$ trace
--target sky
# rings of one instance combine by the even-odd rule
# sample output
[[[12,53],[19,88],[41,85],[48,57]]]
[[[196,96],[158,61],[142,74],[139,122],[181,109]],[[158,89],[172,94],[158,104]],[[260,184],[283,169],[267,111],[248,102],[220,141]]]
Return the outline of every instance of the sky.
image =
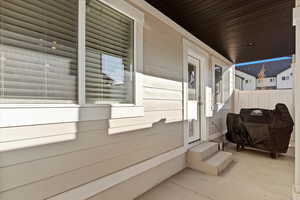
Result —
[[[292,59],[292,57],[278,57],[280,58],[275,58],[262,60],[249,62],[239,63],[234,66],[238,67],[248,65],[262,63],[270,62],[275,61],[285,60]]]

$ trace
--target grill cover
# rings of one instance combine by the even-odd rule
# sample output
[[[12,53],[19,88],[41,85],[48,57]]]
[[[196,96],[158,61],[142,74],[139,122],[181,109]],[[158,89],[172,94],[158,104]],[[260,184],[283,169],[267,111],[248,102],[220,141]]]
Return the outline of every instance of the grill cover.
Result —
[[[231,113],[227,115],[227,127],[228,131],[226,135],[227,139],[232,142],[238,144],[242,146],[247,146],[264,150],[269,151],[273,153],[286,153],[288,149],[289,144],[291,135],[293,130],[294,123],[286,105],[282,104],[277,104],[274,110],[258,109],[241,109],[240,114],[233,114]]]

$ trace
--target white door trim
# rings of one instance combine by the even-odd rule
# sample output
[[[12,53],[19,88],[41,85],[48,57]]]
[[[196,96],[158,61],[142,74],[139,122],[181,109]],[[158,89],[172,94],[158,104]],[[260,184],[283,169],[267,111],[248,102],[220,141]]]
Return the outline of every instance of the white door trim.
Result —
[[[200,115],[201,119],[200,123],[201,125],[200,129],[201,141],[207,141],[208,139],[208,131],[206,130],[206,126],[205,105],[206,107],[205,98],[205,88],[206,82],[205,75],[208,69],[209,65],[209,55],[208,53],[204,51],[196,45],[184,38],[183,41],[183,101],[184,109],[183,114],[185,122],[184,125],[184,138],[185,146],[189,146],[188,141],[188,124],[187,120],[188,118],[187,108],[188,96],[188,57],[190,55],[200,60],[201,61],[200,72],[200,92],[201,100]]]
[[[196,58],[189,54],[188,57],[188,64],[193,64],[195,67],[195,77],[196,81],[195,90],[195,99],[189,99],[189,91],[187,91],[188,95],[187,108],[188,120],[195,119],[193,120],[192,120],[193,132],[193,136],[189,136],[188,138],[188,142],[191,143],[195,143],[193,142],[198,141],[201,139],[200,120],[199,122],[200,115],[199,111],[200,111],[199,97],[201,97],[201,94],[199,93],[201,89],[200,90],[201,68],[201,61],[197,58]],[[188,123],[189,130],[188,128],[188,136],[190,133],[190,120]],[[190,75],[188,73],[188,80]],[[186,67],[189,68],[189,66]],[[188,68],[187,71],[189,70]]]

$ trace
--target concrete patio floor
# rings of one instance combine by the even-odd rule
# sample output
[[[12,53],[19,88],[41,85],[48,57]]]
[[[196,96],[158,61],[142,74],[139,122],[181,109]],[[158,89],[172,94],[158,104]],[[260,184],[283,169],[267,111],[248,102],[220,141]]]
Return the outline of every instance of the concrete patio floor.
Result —
[[[228,145],[225,150],[228,151],[233,152],[234,158],[234,163],[218,177],[210,176],[194,171],[190,169],[186,169],[157,186],[137,199],[138,200],[287,200],[291,199],[294,175],[294,159],[286,156],[281,156],[276,160],[271,159],[267,153],[259,152],[250,150],[246,150],[241,152],[234,152],[234,145]]]

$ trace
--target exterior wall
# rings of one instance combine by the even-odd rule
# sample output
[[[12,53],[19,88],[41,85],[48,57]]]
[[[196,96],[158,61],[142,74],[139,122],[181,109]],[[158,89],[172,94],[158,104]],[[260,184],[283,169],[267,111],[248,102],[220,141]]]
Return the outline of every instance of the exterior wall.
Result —
[[[233,106],[233,92],[235,84],[234,80],[235,74],[234,68],[232,66],[228,66],[223,68],[223,74],[222,81],[223,79],[222,88],[222,97],[223,101],[221,105],[214,104],[213,116],[209,118],[207,118],[207,125],[209,133],[209,138],[212,139],[226,133],[227,129],[226,124],[226,117],[229,112],[232,112]],[[213,88],[214,86],[214,79],[209,78],[208,81],[208,86]],[[208,77],[212,77],[214,76],[213,71],[213,66],[211,65],[210,69],[208,72]]]
[[[112,188],[98,194],[86,200],[132,200],[141,195],[147,191],[151,188],[160,183],[164,180],[177,173],[186,167],[185,154],[163,164],[137,176]]]
[[[114,120],[113,122],[121,127],[124,121],[130,121],[134,124],[147,121],[155,125],[151,128],[113,135],[107,135],[108,120],[72,123],[31,126],[1,129],[1,132],[9,131],[10,133],[26,131],[54,132],[58,135],[70,130],[70,127],[75,127],[71,130],[77,132],[77,139],[72,141],[0,153],[0,177],[1,181],[0,188],[0,200],[24,199],[37,200],[44,199],[57,194],[100,178],[184,145],[183,144],[182,101],[182,36],[151,15],[145,15],[144,42],[144,95],[145,117]]]
[[[270,89],[268,88],[272,89],[276,89],[277,83],[276,77],[269,77],[267,78],[262,79],[264,80],[259,80],[257,79],[256,81],[257,89]]]
[[[182,87],[183,75],[182,65],[183,61],[183,36],[178,32],[154,16],[145,12],[144,39],[144,95],[145,117],[140,117],[109,120],[88,121],[76,123],[61,123],[19,127],[1,128],[0,132],[1,136],[23,132],[46,133],[53,135],[59,135],[69,133],[76,133],[76,140],[39,146],[0,153],[0,200],[39,200],[46,199],[84,185],[95,180],[103,178],[134,165],[138,164],[178,148],[184,146],[183,111],[183,91]],[[116,187],[111,188],[112,193],[109,192],[103,195],[115,195],[118,187],[122,191],[117,195],[122,195],[128,192],[120,188],[133,187],[141,182],[137,181],[145,175],[150,179],[149,185],[141,186],[140,192],[146,191],[159,182],[184,168],[182,161],[183,156],[177,160],[168,162],[160,168],[151,170],[145,174],[136,177]],[[228,78],[228,82],[226,101],[223,112],[213,115],[220,120],[219,125],[224,129],[225,118],[223,117],[230,108],[231,97],[230,92],[232,85]],[[108,129],[109,123],[125,131],[128,126],[138,127],[142,124],[151,124],[151,127],[114,135],[108,135]],[[212,86],[212,80],[207,79],[204,84]],[[161,176],[161,179],[151,179],[156,176]],[[94,198],[103,199],[102,194]],[[208,124],[215,120],[209,118]],[[137,193],[129,198],[139,194]]]
[[[277,75],[277,89],[289,89],[293,88],[293,72],[292,68],[290,68],[286,70]],[[283,80],[283,77],[285,77],[285,80]]]
[[[237,75],[244,78],[242,85],[243,85],[243,90],[256,90],[256,77],[254,77],[250,75],[238,70],[237,68],[235,72],[236,74]]]

